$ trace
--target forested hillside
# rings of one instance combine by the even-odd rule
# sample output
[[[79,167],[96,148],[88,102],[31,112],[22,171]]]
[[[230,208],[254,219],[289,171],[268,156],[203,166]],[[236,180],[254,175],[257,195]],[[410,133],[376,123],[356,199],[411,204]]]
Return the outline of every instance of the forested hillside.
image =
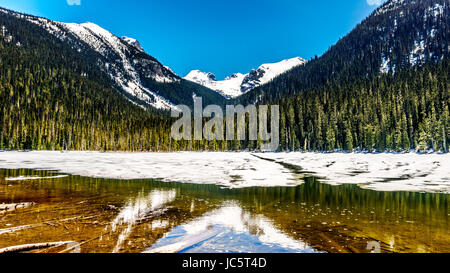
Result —
[[[170,123],[165,113],[142,108],[131,103],[116,89],[110,79],[90,59],[93,52],[87,51],[81,53],[74,50],[67,44],[55,38],[40,27],[24,21],[17,25],[17,19],[8,15],[0,15],[0,24],[0,149],[70,149],[93,150],[127,150],[150,149],[159,145],[164,146],[164,141],[168,141],[168,130]]]
[[[180,104],[192,105],[192,95],[201,96],[206,104],[224,104],[225,98],[216,92],[202,86],[183,79],[174,73],[169,67],[165,66],[152,56],[146,53],[137,40],[126,37],[120,38],[102,27],[90,22],[81,24],[59,22],[40,17],[19,13],[6,9],[0,8],[0,16],[4,16],[16,26],[5,30],[10,35],[19,43],[30,38],[25,36],[34,34],[28,30],[35,29],[40,32],[44,31],[55,39],[65,43],[70,46],[72,50],[83,54],[78,55],[81,62],[87,62],[92,66],[97,66],[110,80],[110,84],[125,95],[131,101],[142,106],[165,110],[169,110]],[[25,28],[25,33],[21,30]]]
[[[255,89],[237,100],[242,103],[280,104],[282,109],[281,150],[350,150],[355,149],[384,151],[389,150],[430,149],[447,151],[450,138],[450,119],[449,115],[450,97],[448,82],[449,69],[448,64],[449,56],[450,22],[448,1],[442,0],[405,1],[391,0],[383,5],[323,55],[275,79],[270,83]]]
[[[281,143],[280,150],[313,150],[317,151],[352,150],[357,148],[369,151],[402,151],[413,149],[425,150],[430,149],[447,151],[450,139],[450,120],[449,111],[450,101],[448,60],[435,65],[430,65],[383,76],[366,78],[349,83],[334,81],[319,87],[302,92],[297,95],[272,102],[280,105],[282,114],[280,132]]]
[[[440,61],[449,59],[450,21],[450,7],[447,0],[389,0],[366,19],[355,27],[351,32],[340,40],[321,56],[313,59],[303,66],[297,67],[275,79],[270,83],[253,90],[237,99],[244,104],[274,100],[293,95],[332,82],[339,82],[346,84],[367,77],[391,73],[430,63],[435,64]]]

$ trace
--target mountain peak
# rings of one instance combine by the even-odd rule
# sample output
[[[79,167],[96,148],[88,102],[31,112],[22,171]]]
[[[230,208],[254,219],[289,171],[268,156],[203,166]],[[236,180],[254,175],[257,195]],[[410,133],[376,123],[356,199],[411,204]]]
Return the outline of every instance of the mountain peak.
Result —
[[[150,106],[160,109],[170,109],[175,107],[171,100],[163,96],[151,87],[152,81],[164,84],[168,84],[179,81],[178,76],[174,74],[171,70],[166,68],[154,58],[146,54],[137,54],[144,52],[142,48],[135,39],[121,39],[109,31],[92,22],[88,22],[80,24],[76,23],[68,23],[53,21],[44,18],[27,15],[23,15],[15,12],[0,9],[1,12],[12,15],[20,20],[26,20],[39,26],[58,39],[64,42],[69,42],[74,50],[80,52],[93,50],[98,56],[96,65],[114,81],[116,87],[122,90],[128,99],[135,103],[144,106]],[[135,41],[135,43],[132,47],[128,46]]]
[[[123,40],[128,44],[134,47],[143,52],[144,52],[144,50],[138,40],[136,40],[136,39],[125,36],[123,36],[122,39]]]
[[[281,74],[291,69],[296,66],[301,65],[307,63],[305,62],[307,61],[300,57],[296,57],[294,58],[286,59],[276,63],[269,63],[263,64],[255,71],[259,71],[263,70],[265,75],[265,80],[263,80],[263,81],[267,82],[271,80]]]
[[[93,32],[99,35],[106,37],[110,36],[114,36],[112,33],[96,24],[91,22],[86,22],[79,25],[81,26],[92,31]]]
[[[245,76],[241,73],[235,73],[225,78],[225,80],[229,80],[242,77]]]
[[[211,73],[206,73],[199,70],[194,70],[184,77],[184,79],[197,83],[216,91],[226,97],[231,98],[235,98],[253,89],[270,81],[285,72],[290,70],[296,66],[306,63],[304,59],[299,57],[295,57],[281,61],[277,63],[268,63],[261,65],[258,69],[254,69],[247,74],[235,73],[221,81],[217,81],[216,77]]]
[[[193,81],[216,81],[216,78],[214,74],[210,72],[203,72],[199,70],[193,70],[187,74],[185,78],[186,79]]]

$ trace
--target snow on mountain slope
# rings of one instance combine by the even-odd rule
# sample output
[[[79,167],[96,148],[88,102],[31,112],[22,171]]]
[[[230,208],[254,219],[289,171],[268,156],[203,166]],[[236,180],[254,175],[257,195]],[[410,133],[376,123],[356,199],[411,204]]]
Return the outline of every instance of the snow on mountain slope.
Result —
[[[384,4],[374,13],[374,17],[388,16],[392,24],[383,27],[377,26],[381,40],[385,42],[383,46],[384,53],[382,53],[380,71],[382,73],[395,72],[398,67],[398,63],[403,63],[400,61],[394,62],[399,58],[395,53],[399,51],[396,47],[399,43],[393,38],[401,36],[404,31],[402,26],[407,25],[410,29],[409,37],[412,43],[408,45],[410,53],[403,62],[411,66],[421,65],[431,61],[437,61],[445,56],[436,53],[436,48],[442,44],[445,50],[445,46],[440,40],[444,35],[445,27],[445,11],[448,10],[448,1],[432,1],[412,10],[411,7],[415,6],[416,2],[412,0],[390,0]],[[414,12],[414,20],[411,20],[411,13]],[[391,43],[388,41],[396,41]],[[402,45],[403,49],[406,46]]]
[[[154,65],[158,66],[157,62],[146,58],[140,59],[131,57],[135,49],[142,50],[136,46],[136,40],[124,40],[119,38],[108,31],[92,23],[77,24],[71,23],[58,23],[65,27],[80,39],[85,42],[98,52],[109,60],[114,60],[114,62],[106,62],[105,65],[107,72],[124,91],[139,99],[144,101],[157,108],[162,109],[168,109],[174,106],[171,103],[142,85],[140,80],[140,76],[135,66],[137,62],[150,62],[150,65]],[[146,77],[150,77],[159,82],[172,82],[177,80],[175,75],[171,72],[167,73],[153,73],[149,70]],[[132,48],[128,47],[130,42],[134,43]]]
[[[155,59],[145,53],[137,40],[128,37],[120,38],[108,31],[93,23],[85,23],[81,24],[56,22],[43,18],[17,13],[0,8],[0,12],[6,13],[28,21],[40,26],[59,39],[66,42],[70,43],[74,49],[80,52],[86,49],[85,44],[102,56],[98,61],[99,65],[122,90],[130,95],[132,99],[128,98],[134,103],[152,106],[159,109],[170,109],[175,107],[171,102],[161,96],[156,92],[145,87],[141,81],[142,77],[149,78],[160,83],[169,83],[180,81],[180,78],[172,71],[161,64]]]
[[[228,77],[222,81],[217,81],[215,77],[212,73],[208,73],[202,72],[198,70],[192,70],[185,78],[185,79],[202,85],[206,87],[216,91],[220,93],[224,96],[233,98],[238,96],[242,94],[241,89],[241,85],[245,77],[245,75],[238,73]]]
[[[295,67],[306,63],[306,61],[299,57],[289,59],[276,63],[270,63],[261,65],[258,69],[254,70],[247,74],[236,73],[228,77],[221,81],[218,81],[213,73],[207,73],[196,70],[191,71],[184,79],[197,83],[216,91],[228,98],[235,98],[253,89],[270,81],[285,72]]]
[[[261,65],[257,70],[252,70],[245,78],[242,86],[243,88],[243,94],[251,90],[272,80],[276,77],[282,74],[287,71],[288,71],[297,66],[305,64],[307,61],[299,57],[288,59],[277,63],[273,63],[265,64]]]
[[[122,40],[123,40],[129,44],[130,45],[135,47],[140,50],[140,51],[145,52],[140,43],[136,39],[124,36],[123,35]]]

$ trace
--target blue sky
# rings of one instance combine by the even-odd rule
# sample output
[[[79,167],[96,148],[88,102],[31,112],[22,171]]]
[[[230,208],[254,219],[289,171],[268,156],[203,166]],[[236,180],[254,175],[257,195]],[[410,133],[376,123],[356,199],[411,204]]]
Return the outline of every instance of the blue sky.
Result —
[[[342,1],[328,0],[196,0],[30,0],[0,0],[0,6],[19,11],[48,18],[57,21],[82,23],[89,21],[97,24],[119,36],[128,36],[138,39],[147,52],[169,66],[178,74],[182,76],[195,69],[214,73],[219,80],[235,72],[246,73],[264,63],[275,62],[288,58],[299,56],[307,59],[323,53],[341,37],[345,35],[380,4],[383,0],[348,0]]]

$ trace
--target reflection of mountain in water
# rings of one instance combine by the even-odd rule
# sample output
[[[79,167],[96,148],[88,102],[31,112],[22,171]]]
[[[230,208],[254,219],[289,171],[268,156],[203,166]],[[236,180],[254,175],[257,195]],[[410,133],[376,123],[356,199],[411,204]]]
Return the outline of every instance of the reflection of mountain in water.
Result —
[[[268,252],[314,252],[315,250],[303,242],[292,238],[279,229],[267,218],[261,215],[254,215],[245,211],[235,203],[224,203],[221,208],[208,213],[183,225],[176,227],[163,238],[153,245],[152,250],[164,252],[202,252],[206,253],[227,252],[261,253]]]
[[[116,245],[114,248],[113,252],[118,252],[124,241],[131,233],[133,228],[138,222],[143,220],[147,217],[154,215],[158,213],[163,213],[165,205],[175,200],[177,191],[173,190],[162,191],[158,190],[151,191],[146,197],[141,191],[136,198],[131,198],[125,206],[123,207],[118,215],[111,224],[111,230],[114,232],[121,225],[126,225],[126,227],[120,234]]]

